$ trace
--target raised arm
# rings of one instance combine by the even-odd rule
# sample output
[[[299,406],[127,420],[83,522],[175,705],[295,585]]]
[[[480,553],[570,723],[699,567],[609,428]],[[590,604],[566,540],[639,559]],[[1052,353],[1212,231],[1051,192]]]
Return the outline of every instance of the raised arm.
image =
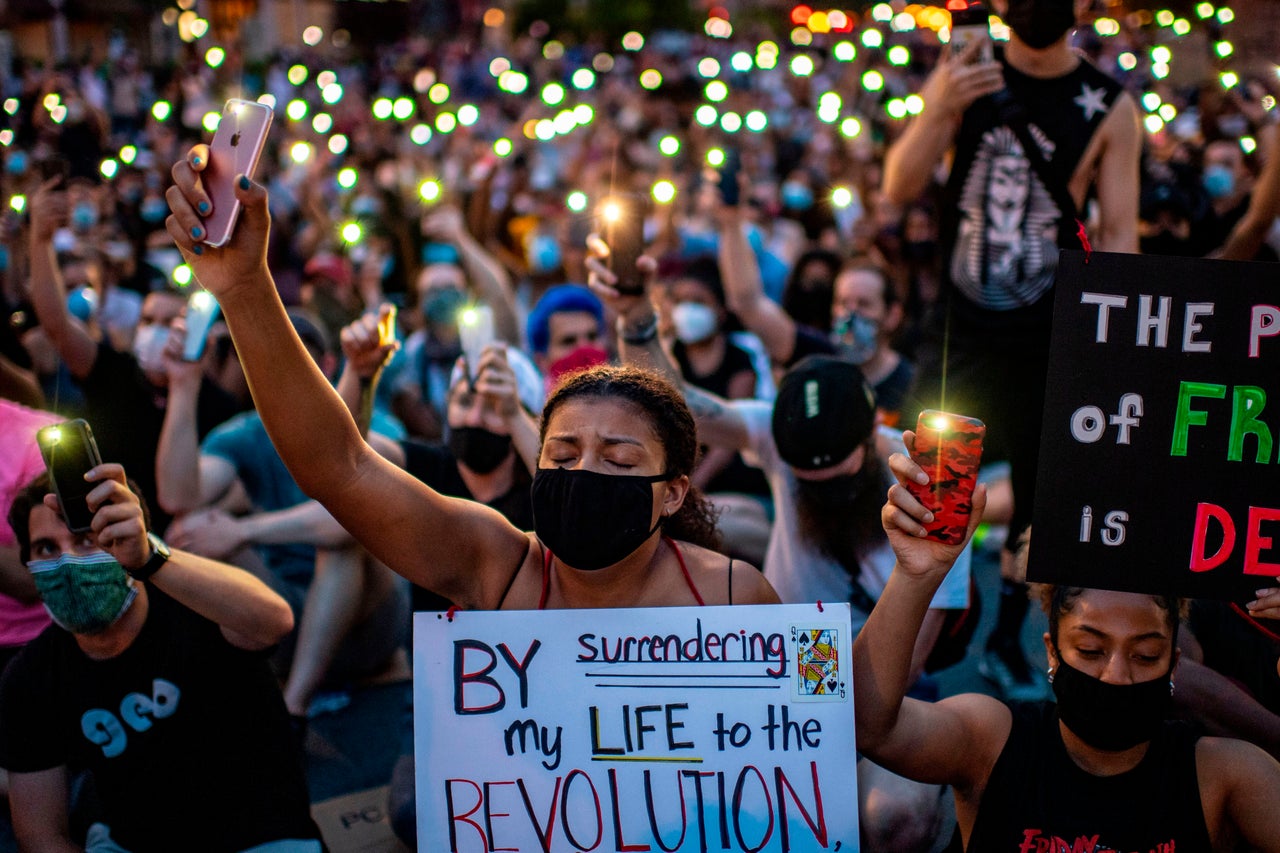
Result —
[[[97,359],[97,344],[82,323],[71,315],[66,306],[66,289],[53,244],[54,233],[67,220],[67,201],[66,192],[55,190],[58,180],[50,180],[43,184],[30,200],[30,233],[29,238],[31,297],[37,318],[73,377],[83,379],[89,375]]]
[[[887,199],[896,204],[907,204],[916,199],[929,185],[936,167],[951,149],[964,112],[979,97],[995,93],[1003,87],[1002,67],[996,62],[974,64],[981,49],[981,40],[975,39],[961,55],[953,57],[945,51],[919,93],[925,103],[921,114],[912,119],[903,133],[886,152],[883,173],[882,189]]]
[[[266,264],[266,246],[270,223],[265,189],[242,175],[235,178],[235,195],[243,207],[235,233],[228,246],[213,249],[198,242],[205,236],[196,205],[210,202],[200,180],[208,154],[206,146],[198,146],[173,168],[174,185],[166,193],[172,212],[165,225],[200,282],[218,296],[258,410],[280,456],[302,490],[322,503],[369,551],[398,573],[469,608],[495,607],[514,568],[528,551],[529,539],[495,511],[478,504],[443,497],[382,458],[365,443],[343,403],[308,354],[290,324]]]
[[[993,698],[968,693],[931,704],[904,698],[909,685],[913,650],[931,600],[964,545],[946,545],[923,538],[922,523],[933,518],[903,487],[908,477],[927,484],[929,476],[903,454],[893,454],[889,463],[899,482],[892,487],[882,515],[884,527],[898,559],[889,580],[853,647],[853,664],[858,749],[889,770],[916,781],[954,784],[962,794],[983,784],[1009,732],[1010,716],[1005,707]],[[966,543],[980,519],[986,496],[982,485],[975,495]],[[909,448],[915,436],[906,433]]]
[[[595,257],[589,257],[586,263],[589,271],[588,286],[616,314],[622,361],[626,364],[658,371],[684,392],[685,400],[694,416],[700,441],[712,446],[739,451],[750,448],[750,435],[746,421],[731,402],[685,382],[673,360],[657,334],[657,318],[647,295],[623,295],[613,286],[617,277]],[[651,275],[655,267],[651,259],[643,256],[640,260],[642,270]],[[598,255],[600,251],[593,247],[593,252]]]
[[[468,232],[460,212],[454,207],[444,205],[427,218],[426,228],[430,234],[450,242],[456,247],[470,283],[485,304],[493,311],[494,329],[498,338],[512,344],[518,344],[520,340],[511,280],[503,266]]]
[[[204,371],[200,364],[187,362],[180,357],[186,334],[185,320],[180,317],[173,321],[165,352],[165,368],[169,381],[169,392],[156,453],[157,500],[166,512],[177,515],[210,505],[219,500],[231,487],[236,478],[235,469],[225,460],[200,453],[197,423],[198,400]]]
[[[1261,176],[1255,186],[1245,215],[1235,226],[1228,238],[1221,255],[1224,259],[1239,260],[1249,260],[1254,257],[1264,241],[1270,228],[1280,213],[1280,127],[1271,125],[1259,132],[1264,161]]]
[[[767,297],[764,291],[758,260],[747,238],[746,227],[737,207],[726,207],[721,210],[718,259],[728,309],[739,318],[745,327],[759,338],[773,361],[782,365],[790,361],[795,349],[796,323],[777,303]]]
[[[1096,181],[1099,210],[1099,232],[1096,236],[1095,248],[1111,252],[1136,253],[1140,249],[1138,239],[1140,164],[1142,137],[1139,114],[1132,96],[1126,92],[1119,96],[1099,131],[1105,134]]]
[[[256,651],[274,645],[292,629],[293,619],[288,604],[262,582],[247,572],[230,565],[174,549],[169,559],[150,579],[151,583],[179,602],[217,624],[228,641],[239,648]],[[127,570],[138,570],[149,560],[152,551],[138,498],[128,489],[123,468],[117,464],[102,464],[88,473],[86,480],[99,483],[88,493],[87,502],[93,511],[92,528],[100,544]],[[57,506],[57,498],[50,495],[44,501],[52,508]]]

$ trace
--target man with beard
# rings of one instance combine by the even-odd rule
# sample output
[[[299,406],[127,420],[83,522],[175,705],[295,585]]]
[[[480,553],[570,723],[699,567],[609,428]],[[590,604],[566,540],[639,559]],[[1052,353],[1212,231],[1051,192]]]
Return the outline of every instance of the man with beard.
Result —
[[[964,51],[942,58],[920,92],[926,106],[885,154],[883,192],[892,202],[908,204],[929,190],[937,163],[951,162],[940,208],[941,307],[917,351],[917,386],[902,409],[903,423],[911,424],[920,409],[944,407],[979,417],[988,425],[986,456],[1009,461],[1015,505],[1001,567],[1003,578],[997,623],[980,666],[1009,699],[1036,699],[1045,688],[1025,659],[1019,637],[1029,602],[1009,551],[1031,520],[1058,250],[1082,248],[1077,222],[1088,222],[1093,249],[1111,252],[1138,251],[1139,165],[1142,137],[1136,103],[1123,87],[1072,50],[1069,39],[1078,17],[1092,5],[1086,0],[992,0],[991,8],[1012,30],[1007,46],[995,49],[993,61],[980,61],[985,39],[974,39]],[[1085,211],[1096,201],[1096,218]]]
[[[763,569],[784,603],[851,601],[853,628],[856,635],[869,615],[864,602],[878,598],[894,566],[894,556],[879,519],[884,495],[891,482],[885,460],[890,452],[904,450],[898,432],[877,425],[873,398],[858,367],[839,357],[818,355],[803,359],[782,378],[774,404],[755,400],[726,401],[685,383],[685,397],[696,419],[700,439],[710,445],[733,448],[763,469],[772,491],[776,514]],[[859,763],[860,814],[868,851],[929,851],[943,827],[941,788],[904,780],[864,760]],[[938,635],[946,608],[966,607],[969,563],[965,553],[959,576],[937,592],[913,655],[911,682],[917,682]]]

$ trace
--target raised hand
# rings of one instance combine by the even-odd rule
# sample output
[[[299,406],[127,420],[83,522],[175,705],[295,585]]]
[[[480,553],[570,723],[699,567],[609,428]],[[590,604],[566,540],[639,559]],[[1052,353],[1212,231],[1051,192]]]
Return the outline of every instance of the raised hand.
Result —
[[[399,347],[399,343],[393,340],[384,342],[380,333],[380,327],[392,321],[394,307],[387,303],[380,305],[378,314],[368,313],[349,324],[340,331],[340,343],[346,362],[360,379],[371,379]]]
[[[933,521],[934,516],[910,493],[905,484],[911,480],[926,486],[930,480],[928,473],[907,455],[895,453],[889,457],[889,466],[898,481],[889,489],[887,502],[882,510],[882,523],[897,558],[898,567],[910,575],[921,577],[937,573],[946,573],[969,541],[981,520],[986,503],[987,491],[985,484],[978,485],[973,495],[972,509],[964,541],[951,545],[927,539],[924,525]],[[903,437],[909,451],[914,449],[915,432],[905,430]]]
[[[214,212],[201,175],[208,166],[209,146],[201,144],[193,147],[185,158],[172,167],[173,184],[166,192],[166,199],[172,212],[165,222],[166,228],[199,282],[222,301],[224,295],[240,287],[268,286],[270,282],[266,259],[267,240],[270,228],[266,189],[241,174],[233,179],[235,197],[242,206],[231,240],[221,248],[210,247],[201,242],[208,236],[203,220]]]

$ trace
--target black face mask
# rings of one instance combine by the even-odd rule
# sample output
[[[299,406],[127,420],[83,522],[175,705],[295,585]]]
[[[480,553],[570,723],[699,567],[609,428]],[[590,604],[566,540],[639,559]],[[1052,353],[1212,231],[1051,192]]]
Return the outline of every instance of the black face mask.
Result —
[[[653,493],[651,484],[672,479],[669,475],[645,476],[603,474],[591,471],[556,468],[538,468],[532,482],[532,505],[535,534],[564,564],[579,570],[598,570],[618,563],[639,548],[662,525],[662,516],[651,528],[649,522],[653,509]]]
[[[1010,0],[1004,21],[1027,47],[1039,50],[1049,47],[1075,26],[1076,21],[1073,0]]]
[[[1104,751],[1117,752],[1126,750],[1153,739],[1170,708],[1172,688],[1169,673],[1157,679],[1125,685],[1111,684],[1088,675],[1063,662],[1059,651],[1059,663],[1050,680],[1057,699],[1057,711],[1060,719],[1074,734],[1091,747]]]
[[[511,437],[507,435],[499,435],[481,427],[462,426],[449,428],[448,448],[455,458],[477,474],[486,474],[491,472],[506,459],[511,450]]]

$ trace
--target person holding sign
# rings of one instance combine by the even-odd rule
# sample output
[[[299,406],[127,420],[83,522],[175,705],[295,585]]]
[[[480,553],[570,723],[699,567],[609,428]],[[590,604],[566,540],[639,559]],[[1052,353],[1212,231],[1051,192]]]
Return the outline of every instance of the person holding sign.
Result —
[[[924,538],[932,516],[908,491],[907,483],[929,484],[929,476],[909,457],[896,453],[889,462],[898,482],[891,489],[881,519],[898,558],[891,579],[853,648],[857,742],[863,754],[910,778],[953,785],[959,832],[965,851],[1075,849],[1145,850],[1232,850],[1241,842],[1260,851],[1280,851],[1280,764],[1254,745],[1227,738],[1199,737],[1164,719],[1175,687],[1179,603],[1172,597],[1058,586],[1048,588],[1044,597],[1050,627],[1044,638],[1057,703],[1006,704],[985,695],[963,694],[930,704],[904,698],[912,645],[932,596],[963,546]],[[986,502],[985,486],[976,490],[965,542],[973,535]],[[914,448],[915,435],[907,432],[906,447]]]
[[[442,594],[465,609],[665,606],[677,604],[777,603],[777,595],[758,572],[699,546],[676,542],[682,533],[709,543],[710,519],[688,479],[696,458],[697,441],[692,418],[675,388],[644,371],[599,367],[559,386],[544,408],[541,455],[533,484],[534,533],[521,532],[494,510],[470,501],[445,498],[381,457],[365,443],[345,406],[313,363],[290,324],[266,264],[265,248],[270,226],[266,190],[243,175],[236,179],[236,194],[244,209],[236,233],[225,248],[198,247],[191,235],[199,232],[201,202],[209,201],[200,176],[206,161],[199,145],[172,168],[175,185],[166,193],[172,212],[165,225],[200,282],[219,299],[268,434],[300,487],[318,500],[376,557],[410,580]]]

